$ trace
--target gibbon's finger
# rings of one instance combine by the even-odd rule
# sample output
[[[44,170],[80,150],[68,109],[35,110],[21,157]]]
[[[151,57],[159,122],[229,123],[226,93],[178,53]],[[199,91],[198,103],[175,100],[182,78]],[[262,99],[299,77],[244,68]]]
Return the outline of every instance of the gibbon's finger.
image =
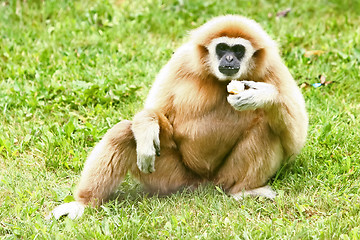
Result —
[[[234,102],[234,105],[241,97],[242,96],[238,93],[239,94],[229,94],[227,98],[228,101],[232,106]]]
[[[229,94],[227,98],[228,102],[233,105],[234,104],[241,102],[251,102],[255,100],[256,93],[254,89],[253,89],[246,91],[238,93],[239,94]]]
[[[140,171],[144,173],[151,173],[155,171],[154,164],[155,166],[155,151],[154,153],[146,154],[138,154],[137,159],[137,165]]]
[[[274,85],[268,83],[262,82],[246,81],[242,81],[247,88],[249,88],[257,90],[261,90],[276,91],[276,89]]]
[[[153,160],[152,162],[148,162],[146,167],[147,167],[146,171],[147,169],[146,173],[150,173],[148,174],[155,172],[155,165]],[[143,172],[145,172],[144,170]]]
[[[245,89],[250,88],[254,89],[258,89],[258,87],[257,82],[244,80],[245,81],[240,81],[245,85]]]
[[[227,100],[235,109],[240,111],[245,110],[251,110],[256,109],[256,102],[255,97],[253,93],[256,90],[248,90],[246,91],[245,91],[235,95],[229,95],[227,98]]]
[[[155,168],[154,164],[150,164],[149,167],[148,172],[151,173],[155,172]]]
[[[153,142],[156,154],[156,156],[160,156],[160,142],[159,142],[155,140],[153,141],[155,142]]]

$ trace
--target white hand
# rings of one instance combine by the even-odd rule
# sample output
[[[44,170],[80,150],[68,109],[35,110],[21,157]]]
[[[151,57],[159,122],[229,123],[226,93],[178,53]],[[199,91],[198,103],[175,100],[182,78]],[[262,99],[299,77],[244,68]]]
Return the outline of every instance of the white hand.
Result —
[[[155,171],[155,159],[156,155],[160,157],[160,146],[159,133],[154,133],[152,141],[141,141],[144,143],[140,145],[138,141],[137,150],[137,165],[140,170],[141,171],[145,173],[151,173]]]
[[[267,83],[261,82],[247,81],[243,81],[246,90],[239,93],[235,95],[229,95],[227,98],[228,102],[238,111],[247,110],[254,110],[258,108],[263,108],[270,104],[276,99],[278,92],[275,86]]]

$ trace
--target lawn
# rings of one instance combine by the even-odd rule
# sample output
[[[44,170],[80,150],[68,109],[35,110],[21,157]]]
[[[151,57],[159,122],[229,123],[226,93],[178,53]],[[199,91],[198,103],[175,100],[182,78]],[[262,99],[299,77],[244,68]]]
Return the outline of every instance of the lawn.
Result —
[[[349,0],[276,1],[254,0],[168,0],[130,0],[105,1],[97,0],[46,0],[5,0],[0,2],[0,111],[3,116],[0,120],[0,237],[4,239],[208,239],[359,239],[360,233],[360,29],[360,2]],[[45,216],[57,205],[70,201],[84,162],[89,152],[109,128],[123,119],[131,119],[141,108],[156,74],[171,56],[173,51],[187,40],[188,31],[204,23],[212,17],[229,13],[247,16],[259,22],[278,43],[284,60],[304,94],[310,119],[307,145],[295,161],[283,167],[269,184],[279,193],[274,202],[263,198],[247,198],[238,202],[213,186],[204,186],[194,192],[184,191],[166,197],[148,196],[139,184],[128,176],[118,191],[118,199],[105,204],[99,209],[87,208],[83,217],[77,220],[66,218],[58,220],[45,220]],[[276,13],[291,8],[287,16],[277,18]],[[316,87],[312,85],[325,80],[326,84]]]

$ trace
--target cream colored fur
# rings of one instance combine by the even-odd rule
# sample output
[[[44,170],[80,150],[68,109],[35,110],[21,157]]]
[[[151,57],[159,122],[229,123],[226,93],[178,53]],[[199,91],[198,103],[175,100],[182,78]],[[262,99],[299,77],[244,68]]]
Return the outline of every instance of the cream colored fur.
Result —
[[[53,212],[56,217],[63,214],[79,217],[83,204],[97,206],[107,200],[128,171],[151,191],[162,194],[170,193],[184,187],[195,186],[205,182],[211,182],[219,186],[237,199],[247,195],[260,195],[272,198],[276,195],[266,184],[285,161],[297,155],[305,143],[308,122],[303,96],[280,57],[275,43],[255,21],[239,16],[228,15],[216,18],[191,32],[189,41],[179,48],[160,72],[147,98],[144,109],[135,116],[132,122],[128,121],[120,122],[111,129],[94,149],[87,160],[75,195],[76,203],[60,206]],[[246,44],[246,58],[242,65],[241,74],[237,75],[235,80],[243,81],[248,88],[239,94],[229,96],[226,89],[230,79],[224,79],[214,70],[216,63],[213,55],[215,44],[222,41]]]

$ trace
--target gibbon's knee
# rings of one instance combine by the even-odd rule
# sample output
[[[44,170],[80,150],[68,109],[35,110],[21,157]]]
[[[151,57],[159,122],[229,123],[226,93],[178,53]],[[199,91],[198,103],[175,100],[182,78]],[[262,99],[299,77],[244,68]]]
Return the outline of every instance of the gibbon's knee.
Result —
[[[160,152],[161,146],[164,147],[174,146],[175,144],[173,140],[173,131],[172,126],[169,121],[161,112],[155,111],[151,109],[145,109],[135,115],[133,121],[132,125],[132,129],[136,143],[137,161],[137,165],[140,170],[145,173],[151,173],[155,171],[155,157],[160,156]]]
[[[279,137],[266,130],[264,122],[253,129],[249,130],[251,132],[235,146],[232,152],[225,161],[223,166],[218,171],[215,183],[221,185],[225,190],[231,194],[236,194],[247,190],[251,192],[251,190],[265,186],[270,178],[274,175],[279,168],[283,160],[284,152]]]
[[[204,180],[185,167],[181,159],[181,154],[176,147],[163,147],[161,151],[162,151],[161,156],[157,156],[155,162],[155,167],[156,171],[152,173],[145,173],[136,168],[131,168],[131,175],[140,181],[143,185],[147,191],[158,194],[163,195],[172,193],[176,191],[185,187],[195,187]]]
[[[183,187],[193,185],[199,181],[184,165],[181,159],[181,155],[173,138],[173,127],[167,118],[160,112],[149,109],[144,109],[144,110],[135,115],[132,125],[132,130],[136,139],[137,161],[138,167],[134,167],[130,169],[132,176],[138,179],[149,192],[163,195],[173,192]],[[152,156],[150,171],[149,172],[145,155]],[[149,154],[145,154],[149,148],[150,149]]]
[[[131,166],[131,165],[136,163],[135,141],[131,129],[131,121],[122,121],[114,126],[106,133],[101,141],[95,146],[85,163],[75,195],[76,201],[86,204],[98,205],[107,200],[110,195],[115,189],[123,178]]]

